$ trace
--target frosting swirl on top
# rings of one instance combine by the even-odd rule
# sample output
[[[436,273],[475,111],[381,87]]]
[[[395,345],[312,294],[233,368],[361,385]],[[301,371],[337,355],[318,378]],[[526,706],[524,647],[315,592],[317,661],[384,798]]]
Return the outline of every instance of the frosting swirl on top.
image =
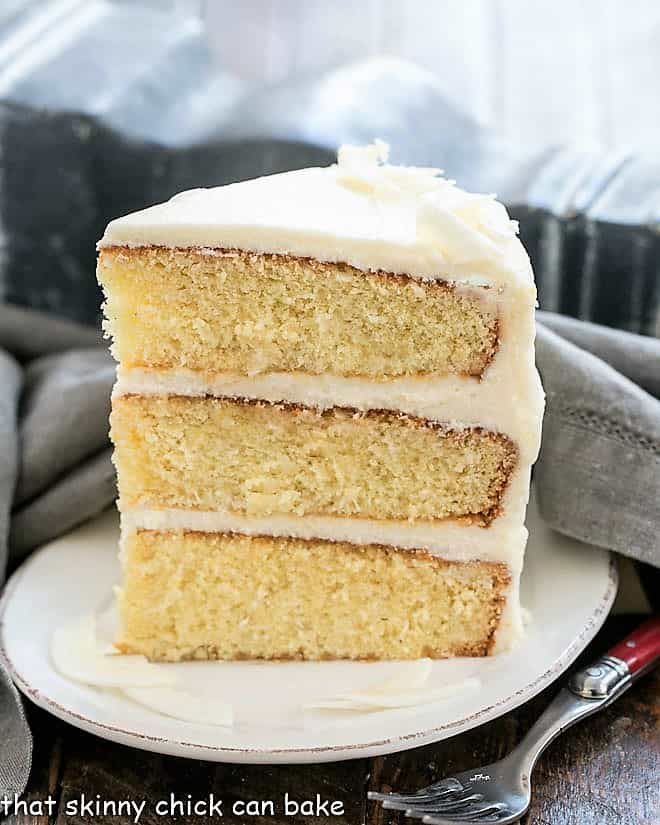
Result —
[[[390,199],[407,200],[415,211],[416,232],[419,243],[437,246],[444,254],[458,261],[477,261],[503,255],[499,243],[513,238],[518,233],[518,223],[510,219],[504,206],[496,200],[496,196],[469,193],[457,187],[454,181],[441,177],[443,171],[436,168],[388,165],[389,145],[377,139],[373,144],[362,146],[344,145],[338,150],[337,180],[341,185],[383,201]]]
[[[380,140],[366,146],[341,146],[336,164],[278,174],[226,186],[186,191],[163,203],[110,222],[98,247],[117,245],[139,246],[152,245],[212,248],[237,248],[258,252],[313,257],[323,261],[348,263],[359,269],[398,272],[425,279],[533,284],[528,260],[516,236],[517,226],[494,196],[468,193],[433,168],[389,165],[389,147]]]

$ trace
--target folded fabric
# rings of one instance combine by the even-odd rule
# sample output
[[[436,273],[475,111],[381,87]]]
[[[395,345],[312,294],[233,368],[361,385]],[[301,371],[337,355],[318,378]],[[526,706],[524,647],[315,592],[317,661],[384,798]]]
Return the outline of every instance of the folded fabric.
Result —
[[[660,567],[660,340],[611,329],[557,315],[540,312],[537,333],[537,361],[546,393],[546,403],[541,452],[534,471],[534,481],[541,517],[553,528],[568,535]]]
[[[551,527],[571,536],[660,567],[660,341],[551,314],[539,313],[537,359],[547,396],[541,453],[535,468],[534,482],[541,515]],[[108,437],[109,401],[115,366],[98,331],[7,305],[0,305],[0,576],[37,547],[111,506],[116,494]],[[22,793],[29,773],[32,744],[19,699],[4,667],[0,667],[0,734],[4,743],[0,757],[0,795]]]

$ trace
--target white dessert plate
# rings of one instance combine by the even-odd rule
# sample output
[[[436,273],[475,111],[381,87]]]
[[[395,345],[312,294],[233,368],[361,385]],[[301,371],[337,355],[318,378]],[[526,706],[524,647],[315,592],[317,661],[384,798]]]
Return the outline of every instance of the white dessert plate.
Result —
[[[112,741],[165,754],[216,761],[254,763],[290,763],[319,762],[373,756],[419,746],[458,734],[503,714],[534,696],[562,673],[591,640],[607,616],[617,591],[617,573],[611,554],[555,534],[540,523],[532,505],[529,519],[530,538],[522,584],[522,600],[531,616],[525,639],[510,653],[482,659],[459,659],[434,662],[427,686],[435,688],[471,680],[473,687],[434,704],[378,711],[311,711],[302,709],[308,703],[367,688],[401,672],[401,663],[319,662],[194,662],[170,665],[187,691],[210,690],[232,705],[235,723],[230,727],[206,726],[167,717],[132,702],[124,694],[71,682],[54,670],[49,653],[52,631],[81,615],[106,608],[119,573],[117,558],[118,519],[111,511],[39,550],[11,577],[0,606],[0,641],[4,657],[19,689],[38,705],[75,726]]]

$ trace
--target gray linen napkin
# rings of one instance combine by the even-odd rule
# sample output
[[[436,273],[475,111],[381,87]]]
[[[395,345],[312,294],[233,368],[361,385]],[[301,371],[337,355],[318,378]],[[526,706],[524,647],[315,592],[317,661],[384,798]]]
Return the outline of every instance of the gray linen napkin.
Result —
[[[0,582],[4,581],[5,571],[37,546],[100,512],[115,499],[115,483],[108,442],[109,393],[114,379],[114,365],[98,331],[52,318],[40,313],[0,304]],[[0,663],[0,799],[23,793],[31,766],[32,740],[20,699],[4,665]]]
[[[556,530],[589,543],[608,548],[655,566],[660,566],[660,341],[548,313],[538,313],[537,360],[547,396],[541,453],[533,473],[541,517]]]
[[[541,454],[534,471],[540,512],[550,526],[567,534],[660,567],[660,341],[545,313],[539,313],[537,360],[548,398]],[[115,487],[107,434],[110,389],[114,378],[114,366],[99,333],[88,328],[52,319],[42,314],[0,304],[0,575],[35,548],[99,512],[114,501]],[[0,796],[23,792],[30,769],[31,740],[18,696],[4,667],[0,666]]]

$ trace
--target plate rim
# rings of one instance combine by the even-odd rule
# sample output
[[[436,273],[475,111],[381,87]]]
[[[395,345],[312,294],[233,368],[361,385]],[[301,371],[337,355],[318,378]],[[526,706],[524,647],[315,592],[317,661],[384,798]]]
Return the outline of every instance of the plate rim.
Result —
[[[6,613],[12,597],[25,573],[41,554],[49,551],[51,542],[34,551],[11,575],[0,598],[0,658],[20,692],[38,706],[71,725],[101,738],[140,749],[195,759],[204,759],[204,752],[210,761],[283,764],[299,762],[337,761],[355,758],[368,758],[374,755],[397,752],[439,741],[469,730],[494,719],[518,707],[535,696],[559,677],[575,660],[595,636],[607,617],[617,594],[619,579],[616,557],[612,551],[600,548],[607,556],[608,569],[605,589],[584,626],[568,647],[545,671],[510,695],[467,716],[435,727],[361,743],[307,747],[269,747],[261,748],[206,744],[153,735],[98,721],[65,706],[30,684],[29,680],[22,675],[7,654],[5,639]],[[450,731],[454,728],[460,728],[454,735]]]

